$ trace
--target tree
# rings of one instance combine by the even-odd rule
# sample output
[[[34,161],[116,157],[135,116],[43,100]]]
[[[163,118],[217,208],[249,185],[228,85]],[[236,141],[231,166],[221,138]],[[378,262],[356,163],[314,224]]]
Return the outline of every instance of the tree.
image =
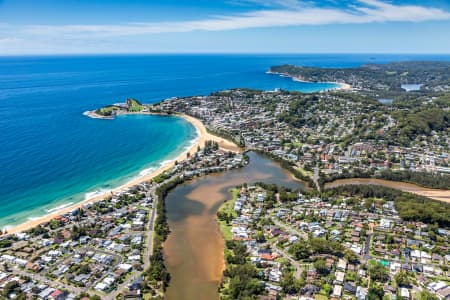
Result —
[[[4,286],[3,291],[3,296],[8,297],[12,292],[16,293],[20,292],[20,287],[18,282],[16,281],[11,281]]]
[[[354,252],[350,250],[346,250],[344,255],[345,257],[348,261],[349,262],[354,264],[359,262],[359,256],[354,253]]]
[[[383,299],[384,293],[383,288],[380,286],[377,285],[370,287],[368,291],[367,299],[370,300],[379,300]]]
[[[439,299],[436,295],[432,294],[428,291],[424,289],[418,295],[418,300],[437,300]]]
[[[329,272],[329,268],[328,268],[324,259],[318,259],[313,263],[314,267],[319,274],[324,275],[328,274]]]
[[[294,244],[289,248],[288,252],[293,255],[298,260],[300,260],[306,258],[310,256],[310,249],[308,245],[304,240],[300,240],[300,241]]]
[[[299,281],[294,278],[293,273],[289,272],[290,273],[285,273],[282,278],[280,284],[284,293],[289,294],[295,294],[299,292],[303,285],[302,282]]]
[[[0,248],[6,248],[11,246],[12,244],[10,240],[6,239],[2,240],[0,240]]]
[[[371,263],[368,268],[368,272],[370,276],[372,279],[373,280],[381,282],[386,282],[389,278],[388,273],[388,269],[382,265],[378,263]]]
[[[405,271],[399,271],[394,277],[395,283],[396,281],[397,286],[404,287],[402,286],[407,287],[411,285],[411,281],[409,277],[407,272]]]
[[[257,230],[256,236],[256,238],[255,236],[257,242],[262,243],[266,241],[266,239],[264,235],[263,231],[259,230],[258,232]]]

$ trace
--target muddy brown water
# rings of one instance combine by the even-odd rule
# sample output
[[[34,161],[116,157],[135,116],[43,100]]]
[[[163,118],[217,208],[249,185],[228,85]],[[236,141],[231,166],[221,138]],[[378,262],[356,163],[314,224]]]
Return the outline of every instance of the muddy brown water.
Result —
[[[166,299],[173,300],[212,300],[220,298],[217,290],[224,268],[224,257],[223,253],[224,243],[216,218],[216,213],[221,204],[231,197],[229,190],[237,185],[245,183],[263,182],[278,184],[294,189],[304,189],[303,183],[293,179],[292,175],[283,169],[276,163],[258,154],[250,152],[250,163],[241,169],[210,175],[193,180],[179,186],[168,195],[166,202],[168,221],[171,232],[164,246],[164,252],[167,268],[171,275],[171,282],[166,294]]]

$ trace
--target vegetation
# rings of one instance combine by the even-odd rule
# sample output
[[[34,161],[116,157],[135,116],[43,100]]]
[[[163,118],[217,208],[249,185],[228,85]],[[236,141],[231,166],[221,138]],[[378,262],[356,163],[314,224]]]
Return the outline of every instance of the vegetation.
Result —
[[[237,216],[234,211],[234,204],[239,194],[239,188],[232,189],[232,200],[225,202],[219,209],[217,214],[221,230],[225,240],[225,254],[226,268],[223,273],[224,276],[220,291],[220,298],[225,300],[244,299],[258,299],[260,295],[264,293],[264,287],[259,277],[259,271],[254,265],[250,263],[246,247],[241,241],[232,241],[231,227],[228,223]]]
[[[121,109],[120,107],[113,105],[107,105],[109,106],[105,106],[96,110],[95,113],[102,116],[112,116],[116,111]]]
[[[368,273],[372,280],[379,282],[386,282],[389,278],[389,270],[384,266],[380,264],[373,261],[371,261],[368,267]]]
[[[333,241],[329,241],[325,239],[319,238],[313,238],[308,240],[300,240],[292,245],[289,249],[289,253],[291,254],[298,260],[306,259],[312,255],[319,254],[323,254],[340,255],[344,252],[344,248],[339,242]]]
[[[418,295],[418,299],[421,300],[438,300],[439,298],[431,293],[425,289],[423,289]]]
[[[248,261],[248,254],[246,250],[246,246],[242,243],[238,241],[234,241],[226,240],[226,247],[229,253],[226,258],[227,266],[223,274],[225,283],[221,290],[221,299],[230,300],[258,299],[260,295],[264,293],[264,287],[259,278],[259,273],[257,268]]]
[[[2,239],[4,240],[0,240],[0,248],[6,248],[11,246],[12,244],[12,242],[8,239]]]
[[[325,187],[325,183],[330,182],[332,182],[339,179],[358,178],[371,178],[374,174],[375,173],[371,170],[369,171],[363,170],[359,168],[353,168],[351,172],[345,169],[344,170],[343,172],[338,174],[328,175],[321,174],[320,178],[318,180],[322,191]]]
[[[228,132],[224,130],[214,129],[210,127],[206,127],[207,132],[212,134],[223,138],[233,142],[241,148],[244,148],[245,146],[245,142],[243,138],[238,134],[233,134]]]
[[[440,108],[423,108],[419,106],[413,109],[405,110],[397,110],[392,113],[392,115],[395,119],[398,125],[389,131],[390,135],[394,138],[398,138],[401,145],[408,145],[409,141],[415,139],[420,135],[430,135],[434,131],[438,132],[447,130],[450,126],[450,111],[446,111]]]
[[[403,171],[394,171],[387,169],[380,172],[380,174],[375,176],[377,178],[394,181],[410,182],[424,187],[440,189],[450,189],[450,175],[446,174],[435,174],[427,172],[415,172],[407,170]]]
[[[158,199],[156,208],[157,212],[154,227],[153,248],[153,252],[150,258],[150,266],[144,273],[145,280],[151,285],[157,287],[160,282],[164,291],[166,289],[170,281],[170,275],[167,270],[164,261],[162,243],[166,240],[169,233],[170,232],[167,220],[165,205],[165,199],[169,191],[171,190],[184,181],[181,177],[176,177],[176,178],[164,184],[157,188],[156,193]]]
[[[280,73],[295,77],[303,78],[303,80],[317,82],[334,82],[361,83],[365,89],[380,92],[386,95],[396,95],[405,91],[401,88],[401,84],[406,82],[423,83],[427,88],[449,83],[448,73],[450,72],[450,63],[446,62],[420,61],[410,61],[408,62],[396,62],[385,64],[368,64],[360,67],[348,68],[327,68],[305,67],[299,67],[291,65],[276,66],[270,68],[270,72]]]
[[[319,94],[305,95],[297,95],[291,94],[291,98],[288,104],[288,109],[278,114],[278,121],[286,123],[297,129],[309,127],[327,126],[326,130],[329,137],[325,139],[326,144],[332,141],[346,145],[358,142],[371,140],[388,145],[409,146],[414,143],[426,142],[431,143],[440,143],[444,149],[448,149],[445,137],[450,134],[450,110],[449,112],[450,100],[448,94],[433,94],[433,98],[420,95],[406,96],[401,93],[397,95],[394,102],[388,106],[380,103],[378,93],[373,94],[361,92],[355,93],[343,92],[330,92],[328,97],[324,97]],[[336,117],[344,114],[348,114],[350,110],[359,114],[344,121],[347,128],[351,128],[351,135],[344,131],[336,135],[334,131],[341,125],[333,123],[327,116]],[[310,145],[318,142],[315,135],[299,137]],[[334,100],[335,105],[331,108],[324,102]],[[270,110],[272,103],[266,104],[266,110]]]
[[[126,101],[126,105],[129,112],[139,112],[143,110],[143,105],[137,100],[132,98],[128,98]]]
[[[395,207],[401,217],[407,221],[421,221],[425,223],[432,224],[437,223],[439,226],[450,227],[450,204],[431,199],[426,197],[404,192],[397,190],[380,186],[366,185],[346,185],[327,190],[324,193],[328,195],[345,195],[353,197],[358,196],[365,198],[382,198],[388,201],[394,201]]]
[[[225,202],[221,205],[217,213],[217,217],[219,222],[220,228],[225,240],[231,240],[232,236],[231,229],[232,227],[230,223],[236,216],[236,212],[234,210],[234,204],[236,200],[239,195],[239,191],[238,189],[234,189],[230,192],[232,192],[232,199]]]
[[[346,168],[342,173],[330,175],[321,174],[319,180],[319,184],[323,190],[325,183],[334,181],[339,179],[360,178],[372,178],[411,183],[427,188],[444,189],[450,189],[450,175],[446,174],[432,173],[423,171],[421,172],[412,171],[408,170],[396,171],[389,169],[384,169],[377,173],[374,169],[365,170],[358,168],[353,168],[350,173]]]

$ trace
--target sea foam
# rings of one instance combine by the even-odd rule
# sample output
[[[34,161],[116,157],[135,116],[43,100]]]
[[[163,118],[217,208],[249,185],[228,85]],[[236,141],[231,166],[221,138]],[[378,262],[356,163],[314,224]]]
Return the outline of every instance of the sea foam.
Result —
[[[63,204],[61,205],[50,209],[46,209],[47,214],[48,213],[51,213],[62,209],[72,205],[75,203],[72,202],[68,202],[70,203]]]
[[[140,170],[139,176],[145,176],[149,174],[150,174],[156,170],[156,168],[154,167],[149,167],[151,168],[147,168],[141,171]]]
[[[111,190],[109,189],[100,189],[102,190],[98,190],[93,192],[87,192],[85,195],[85,200],[87,200],[97,196],[103,195],[109,192],[111,192]]]

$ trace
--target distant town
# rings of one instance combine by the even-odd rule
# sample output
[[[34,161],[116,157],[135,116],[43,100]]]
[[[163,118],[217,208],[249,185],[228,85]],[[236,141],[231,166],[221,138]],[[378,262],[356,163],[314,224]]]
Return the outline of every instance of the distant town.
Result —
[[[354,92],[329,92],[310,95],[284,91],[264,92],[239,89],[219,92],[208,96],[181,98],[163,102],[155,107],[159,110],[181,112],[200,118],[212,132],[229,138],[249,150],[261,151],[291,164],[300,178],[308,181],[313,180],[317,186],[321,186],[326,182],[340,178],[359,177],[374,177],[413,182],[423,186],[448,189],[450,186],[449,149],[450,142],[448,100],[448,95],[428,97],[420,96],[411,100],[412,108],[407,108],[408,102],[394,103],[388,105]]]

